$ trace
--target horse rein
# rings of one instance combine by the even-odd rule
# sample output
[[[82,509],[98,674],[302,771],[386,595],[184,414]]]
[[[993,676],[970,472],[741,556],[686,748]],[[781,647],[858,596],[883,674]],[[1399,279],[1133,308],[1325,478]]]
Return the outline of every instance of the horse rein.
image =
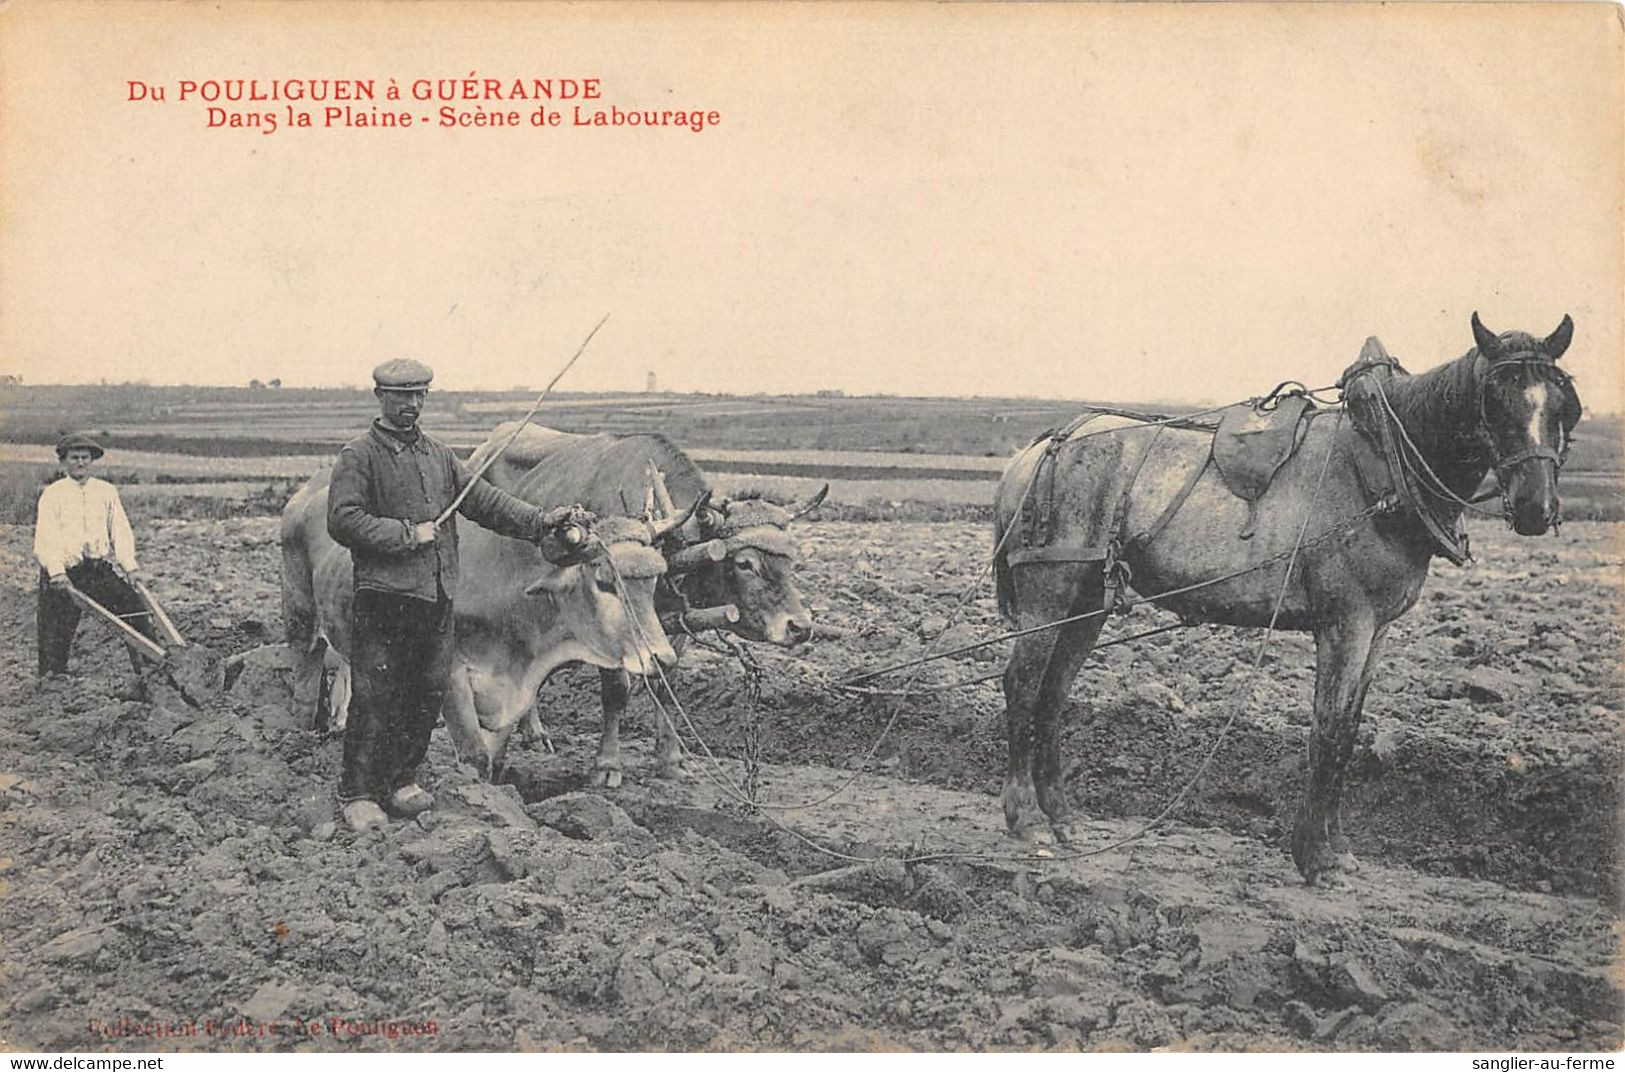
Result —
[[[1406,448],[1432,487],[1422,489],[1435,496],[1477,513],[1494,516],[1486,511],[1476,510],[1476,504],[1500,497],[1502,504],[1502,519],[1510,522],[1512,509],[1507,497],[1506,471],[1526,460],[1535,459],[1551,460],[1557,469],[1563,468],[1571,443],[1573,422],[1561,417],[1562,444],[1559,450],[1544,446],[1534,446],[1510,455],[1501,455],[1490,430],[1486,407],[1487,386],[1492,377],[1505,368],[1535,367],[1546,371],[1569,401],[1566,409],[1578,410],[1579,404],[1570,376],[1550,359],[1526,352],[1494,361],[1479,355],[1488,365],[1476,378],[1477,424],[1474,434],[1489,456],[1491,469],[1496,473],[1496,486],[1469,499],[1457,495],[1430,467],[1389,400],[1380,380],[1374,384],[1388,418],[1398,430]]]

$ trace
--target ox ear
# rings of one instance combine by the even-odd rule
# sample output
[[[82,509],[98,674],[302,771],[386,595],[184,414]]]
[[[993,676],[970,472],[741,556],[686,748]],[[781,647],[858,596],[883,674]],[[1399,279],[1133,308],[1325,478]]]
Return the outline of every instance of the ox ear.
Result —
[[[574,567],[564,567],[543,574],[524,588],[525,595],[530,596],[538,595],[555,598],[564,593],[574,582]]]
[[[1571,317],[1566,313],[1561,323],[1541,344],[1542,350],[1554,361],[1560,358],[1567,350],[1572,340],[1573,328],[1573,322]]]
[[[789,512],[792,522],[808,513],[820,505],[826,497],[830,487],[826,482],[819,491],[812,497],[804,502],[795,502],[784,508]]]
[[[1499,354],[1500,344],[1498,336],[1488,330],[1480,320],[1479,315],[1476,311],[1472,314],[1471,325],[1476,345],[1481,355],[1487,358],[1493,358]]]

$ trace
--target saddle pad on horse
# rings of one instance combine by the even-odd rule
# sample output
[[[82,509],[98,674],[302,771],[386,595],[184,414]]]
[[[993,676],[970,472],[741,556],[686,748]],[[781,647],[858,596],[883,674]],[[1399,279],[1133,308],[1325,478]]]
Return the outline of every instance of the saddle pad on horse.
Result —
[[[1214,463],[1229,490],[1249,504],[1248,517],[1239,538],[1248,539],[1253,535],[1256,522],[1256,503],[1267,491],[1276,473],[1298,448],[1307,429],[1307,415],[1315,409],[1312,400],[1302,395],[1281,396],[1272,408],[1266,410],[1251,404],[1235,405],[1224,411],[1214,436],[1212,452]]]

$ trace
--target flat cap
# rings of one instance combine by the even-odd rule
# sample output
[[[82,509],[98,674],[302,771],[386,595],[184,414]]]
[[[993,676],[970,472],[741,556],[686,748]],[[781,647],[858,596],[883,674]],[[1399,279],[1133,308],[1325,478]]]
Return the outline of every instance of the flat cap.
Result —
[[[91,451],[94,458],[100,459],[105,452],[102,446],[86,433],[76,432],[64,436],[56,446],[56,453],[59,459],[64,459],[69,451],[75,449],[85,449]]]
[[[376,387],[381,389],[411,391],[426,390],[433,378],[433,370],[421,362],[408,358],[396,358],[384,362],[375,367],[372,373]]]

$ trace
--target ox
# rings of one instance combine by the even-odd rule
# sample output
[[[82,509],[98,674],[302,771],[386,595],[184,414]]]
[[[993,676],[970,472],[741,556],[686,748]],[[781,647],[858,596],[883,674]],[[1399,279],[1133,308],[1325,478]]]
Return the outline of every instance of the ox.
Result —
[[[806,502],[781,507],[759,499],[711,501],[709,482],[697,465],[668,439],[658,434],[583,436],[527,424],[486,475],[497,487],[513,492],[521,481],[535,481],[536,501],[579,502],[599,515],[628,512],[642,504],[651,480],[669,514],[672,500],[702,504],[660,544],[669,564],[665,582],[657,589],[656,608],[663,620],[680,624],[691,611],[732,608],[730,614],[696,615],[708,627],[723,628],[744,638],[792,648],[812,637],[812,619],[794,582],[793,565],[799,552],[787,529],[791,522],[816,507],[828,492],[827,485]],[[623,780],[618,728],[627,703],[630,681],[626,669],[600,664],[603,728],[595,770],[596,784],[614,788]],[[656,717],[656,772],[668,776],[680,770],[679,743],[666,718]],[[515,431],[511,422],[495,429],[469,460],[476,466]],[[471,538],[482,541],[494,538],[480,532]]]
[[[657,663],[672,665],[677,659],[654,611],[654,586],[667,567],[652,543],[690,519],[691,512],[660,523],[606,516],[597,522],[587,554],[565,566],[550,563],[536,546],[473,527],[462,539],[462,583],[455,606],[458,662],[452,673],[444,718],[460,756],[494,777],[513,729],[533,708],[537,688],[554,669],[569,662],[585,662],[621,673],[652,674]],[[305,485],[284,508],[281,527],[283,616],[287,642],[297,657],[293,703],[296,716],[321,725],[317,709],[327,648],[340,657],[331,707],[341,725],[347,698],[353,588],[350,554],[327,534],[328,473],[321,473]],[[548,502],[538,474],[509,473],[504,489],[532,503]]]

